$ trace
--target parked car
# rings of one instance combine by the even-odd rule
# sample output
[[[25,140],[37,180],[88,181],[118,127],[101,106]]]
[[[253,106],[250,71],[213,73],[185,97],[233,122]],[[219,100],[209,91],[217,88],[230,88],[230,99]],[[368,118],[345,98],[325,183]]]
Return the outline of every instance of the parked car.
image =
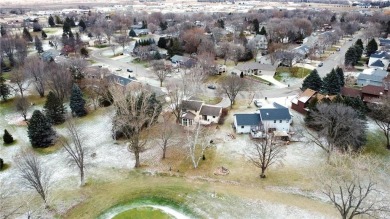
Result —
[[[262,106],[260,101],[258,100],[254,100],[254,105],[257,107],[261,108]]]
[[[133,72],[133,70],[129,68],[128,67],[127,72]]]
[[[117,68],[116,71],[122,71],[122,69],[121,68]]]
[[[336,51],[340,51],[340,48],[336,48]]]
[[[209,89],[216,89],[216,86],[211,84],[207,86]]]
[[[318,65],[318,67],[322,67],[323,66],[323,62],[320,62]]]

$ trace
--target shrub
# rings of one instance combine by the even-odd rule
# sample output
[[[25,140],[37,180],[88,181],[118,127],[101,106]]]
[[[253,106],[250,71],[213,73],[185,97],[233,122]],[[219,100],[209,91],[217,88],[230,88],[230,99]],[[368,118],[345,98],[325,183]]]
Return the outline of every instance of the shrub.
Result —
[[[221,114],[220,118],[218,122],[219,125],[223,125],[225,121],[226,117],[228,113],[228,109],[227,108],[223,108]]]
[[[9,144],[13,143],[14,140],[11,134],[5,129],[4,132],[3,138],[4,144]]]

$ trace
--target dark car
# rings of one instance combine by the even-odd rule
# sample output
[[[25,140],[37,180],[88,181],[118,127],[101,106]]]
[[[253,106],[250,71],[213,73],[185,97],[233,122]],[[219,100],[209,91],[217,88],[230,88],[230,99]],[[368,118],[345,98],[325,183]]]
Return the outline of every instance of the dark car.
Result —
[[[318,67],[322,67],[323,65],[322,61],[321,63],[318,64]]]
[[[11,68],[7,67],[3,67],[5,68],[2,68],[2,72],[7,72],[11,71]]]
[[[128,67],[127,72],[133,72],[133,70],[129,68]]]
[[[216,89],[216,86],[211,84],[207,86],[209,89]]]

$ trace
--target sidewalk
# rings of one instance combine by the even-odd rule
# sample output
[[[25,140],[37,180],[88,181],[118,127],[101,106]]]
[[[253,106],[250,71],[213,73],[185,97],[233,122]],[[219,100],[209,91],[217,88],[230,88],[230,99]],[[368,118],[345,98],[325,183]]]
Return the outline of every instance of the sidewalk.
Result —
[[[288,87],[287,85],[280,82],[273,78],[273,76],[266,75],[256,76],[255,74],[255,76],[267,81],[271,83],[277,87],[280,88],[284,88]]]

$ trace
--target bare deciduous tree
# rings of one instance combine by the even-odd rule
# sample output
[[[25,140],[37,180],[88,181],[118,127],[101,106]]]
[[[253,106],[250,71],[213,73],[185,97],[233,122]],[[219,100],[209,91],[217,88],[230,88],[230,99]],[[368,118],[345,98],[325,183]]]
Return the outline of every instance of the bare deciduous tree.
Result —
[[[170,108],[171,108],[172,112],[176,118],[176,122],[178,123],[180,119],[181,115],[182,105],[181,106],[183,99],[184,101],[185,97],[184,91],[182,87],[176,83],[172,83],[167,86],[168,103]]]
[[[21,98],[24,98],[24,93],[28,88],[30,84],[30,81],[29,81],[25,72],[20,69],[17,69],[11,76],[11,81],[14,85],[13,89],[15,90],[13,91],[20,93]]]
[[[32,56],[34,57],[27,58],[26,62],[24,66],[25,73],[33,80],[33,82],[35,89],[41,97],[44,97],[45,92],[46,74],[45,68],[45,64],[40,58],[36,56]]]
[[[381,99],[381,103],[379,104],[370,104],[369,107],[371,111],[369,114],[371,118],[373,118],[375,122],[382,131],[386,138],[386,146],[390,151],[390,98],[386,97]]]
[[[42,165],[42,164],[36,155],[30,150],[23,150],[19,155],[16,162],[15,162],[19,171],[19,175],[23,181],[23,185],[30,189],[35,190],[40,196],[44,202],[45,206],[48,207],[48,198],[51,179],[51,173],[46,169]]]
[[[23,116],[25,122],[26,120],[27,122],[27,112],[31,105],[25,97],[18,97],[15,101],[15,107],[18,112]]]
[[[128,89],[126,88],[114,86],[110,90],[113,96],[116,113],[113,119],[113,131],[115,136],[118,131],[122,133],[128,141],[128,150],[134,154],[136,162],[135,165],[136,168],[140,167],[140,153],[148,149],[146,145],[148,138],[148,130],[154,122],[155,122],[161,111],[161,104],[155,99],[155,95],[141,85],[136,84]]]
[[[309,131],[307,132],[311,143],[315,144],[322,148],[328,155],[328,160],[329,160],[333,150],[337,148],[345,152],[352,150],[357,150],[362,146],[365,141],[366,122],[360,118],[358,113],[352,108],[339,103],[331,104],[322,103],[317,105],[315,110],[310,111],[310,115],[313,119],[307,123],[317,128],[320,132],[316,133]]]
[[[84,186],[85,184],[85,179],[84,181],[85,173],[85,154],[84,139],[83,134],[80,129],[80,128],[76,126],[75,122],[72,120],[68,120],[66,124],[66,127],[68,135],[70,139],[71,140],[62,140],[61,143],[70,157],[73,163],[78,167],[80,175],[80,186]]]
[[[177,139],[179,135],[181,129],[179,127],[176,123],[172,122],[171,116],[168,114],[163,116],[163,122],[160,123],[155,126],[157,132],[155,136],[156,136],[156,140],[158,145],[159,145],[162,150],[162,159],[166,159],[166,154],[167,148],[176,143],[177,143]]]
[[[317,171],[318,181],[320,184],[323,193],[336,208],[339,212],[342,219],[351,219],[357,216],[367,215],[376,218],[381,218],[381,213],[389,212],[388,204],[388,200],[385,199],[385,191],[381,191],[378,183],[380,177],[376,176],[377,172],[381,170],[383,165],[381,163],[379,158],[374,158],[362,155],[356,156],[352,156],[349,154],[339,154],[335,153],[331,160],[331,165],[324,165],[321,169]]]
[[[166,64],[164,60],[156,60],[151,62],[151,65],[154,71],[154,73],[158,78],[158,79],[160,82],[160,87],[162,87],[162,84],[166,78],[168,74],[170,74],[172,71],[171,65]]]
[[[50,40],[48,41],[52,43],[51,44],[57,51],[59,44],[60,46],[61,40],[62,39],[58,36],[53,35],[48,38]]]
[[[198,168],[200,160],[203,158],[205,151],[209,146],[213,136],[213,133],[209,133],[211,132],[209,128],[203,127],[199,124],[201,123],[199,121],[196,125],[195,130],[187,132],[188,152],[188,154],[190,158],[194,168]]]
[[[252,163],[257,167],[261,169],[260,178],[266,178],[265,172],[268,168],[270,166],[281,162],[281,159],[284,157],[285,153],[281,144],[276,142],[273,134],[265,134],[264,138],[258,140],[254,140],[251,144],[252,146],[249,151],[247,156]]]
[[[118,36],[115,37],[115,41],[121,46],[122,46],[122,50],[124,51],[126,46],[127,46],[130,41],[130,39],[126,33],[122,34]]]
[[[47,66],[48,75],[47,78],[47,84],[48,88],[56,94],[58,98],[63,101],[68,98],[69,98],[73,82],[72,81],[72,76],[68,69],[66,65],[61,65],[54,63],[49,63]]]
[[[21,212],[19,212],[23,205],[19,203],[16,203],[15,199],[12,197],[18,192],[14,190],[14,187],[6,186],[4,181],[1,182],[0,183],[0,217],[1,219],[5,219],[14,218],[14,217]]]
[[[227,77],[221,82],[220,91],[218,92],[220,92],[227,95],[231,103],[230,107],[232,108],[237,95],[240,92],[246,87],[246,81],[243,79],[237,76],[232,75]]]

